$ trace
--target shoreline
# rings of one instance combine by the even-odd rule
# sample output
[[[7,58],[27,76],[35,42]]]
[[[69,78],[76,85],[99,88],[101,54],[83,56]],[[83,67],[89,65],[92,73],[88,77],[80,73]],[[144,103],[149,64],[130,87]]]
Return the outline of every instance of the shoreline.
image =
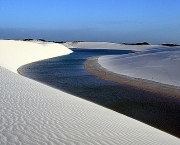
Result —
[[[88,59],[85,63],[84,68],[85,66],[86,71],[100,78],[100,79],[113,82],[123,85],[131,86],[131,87],[140,89],[146,91],[154,93],[163,95],[169,97],[177,98],[180,99],[180,87],[176,86],[168,85],[169,84],[164,84],[157,82],[143,79],[135,78],[134,78],[127,76],[108,71],[107,69],[102,67],[98,62],[98,59],[100,56],[96,57],[92,57]]]

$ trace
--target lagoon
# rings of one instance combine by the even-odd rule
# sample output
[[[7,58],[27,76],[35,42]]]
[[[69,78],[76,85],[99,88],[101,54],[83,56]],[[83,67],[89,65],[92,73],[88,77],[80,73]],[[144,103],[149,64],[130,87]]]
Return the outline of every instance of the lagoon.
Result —
[[[100,105],[109,108],[145,123],[180,137],[180,134],[178,129],[180,125],[178,118],[180,118],[180,102],[178,99],[147,92],[134,88],[107,81],[102,80],[88,73],[84,68],[84,63],[89,57],[103,55],[122,54],[133,53],[132,51],[126,50],[122,51],[122,50],[86,49],[77,49],[75,48],[71,54],[64,56],[54,58],[37,62],[22,66],[18,70],[20,74],[27,77],[38,81],[53,87],[82,98]]]

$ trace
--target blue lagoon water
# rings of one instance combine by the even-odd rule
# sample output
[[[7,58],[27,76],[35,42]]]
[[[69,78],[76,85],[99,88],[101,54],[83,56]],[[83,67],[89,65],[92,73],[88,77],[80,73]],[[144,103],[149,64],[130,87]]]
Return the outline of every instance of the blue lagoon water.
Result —
[[[179,122],[180,114],[180,100],[140,90],[132,87],[126,86],[111,82],[102,80],[95,76],[87,72],[84,68],[84,64],[86,60],[90,57],[94,56],[118,54],[122,54],[133,53],[132,51],[126,50],[105,50],[101,49],[97,50],[89,49],[72,49],[74,52],[68,55],[54,58],[33,63],[20,67],[18,70],[22,75],[27,77],[38,81],[68,93],[90,101],[116,111],[160,129],[180,137],[180,120]]]

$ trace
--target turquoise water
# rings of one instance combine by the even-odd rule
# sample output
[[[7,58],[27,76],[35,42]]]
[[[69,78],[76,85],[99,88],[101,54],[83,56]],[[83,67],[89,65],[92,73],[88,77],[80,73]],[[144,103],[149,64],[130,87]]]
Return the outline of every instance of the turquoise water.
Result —
[[[89,57],[101,55],[121,54],[134,53],[131,51],[107,50],[77,49],[72,49],[74,52],[68,55],[46,60],[26,65],[18,69],[22,75],[49,85],[53,87],[98,104],[114,110],[118,112],[126,115],[148,124],[166,131],[179,137],[180,137],[179,126],[180,128],[180,120],[179,122],[180,114],[180,100],[155,94],[147,92],[127,86],[122,85],[107,81],[101,80],[95,76],[88,73],[84,68],[84,63]]]

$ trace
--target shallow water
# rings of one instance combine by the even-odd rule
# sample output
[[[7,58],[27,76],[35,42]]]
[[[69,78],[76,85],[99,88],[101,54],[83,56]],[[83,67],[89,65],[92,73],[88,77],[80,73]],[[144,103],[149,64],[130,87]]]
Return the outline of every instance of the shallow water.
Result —
[[[180,114],[180,100],[151,93],[130,87],[117,84],[112,82],[101,80],[95,76],[88,73],[84,68],[84,64],[87,59],[92,56],[102,55],[121,54],[131,53],[132,51],[106,50],[78,49],[72,49],[74,52],[68,55],[29,64],[17,69],[22,75],[49,85],[53,87],[64,91],[82,98],[114,110],[118,112],[126,115],[161,129],[179,137],[180,137],[179,126],[180,128],[180,120],[179,122]]]

